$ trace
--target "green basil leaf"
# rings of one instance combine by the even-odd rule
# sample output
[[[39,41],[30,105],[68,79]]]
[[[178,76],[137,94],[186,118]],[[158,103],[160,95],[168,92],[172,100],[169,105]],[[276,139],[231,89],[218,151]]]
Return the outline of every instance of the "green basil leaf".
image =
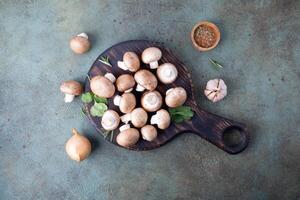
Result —
[[[93,97],[91,93],[89,92],[82,94],[81,97],[82,102],[87,103],[89,103],[93,101]]]
[[[107,104],[108,102],[106,98],[98,97],[98,96],[94,94],[94,96],[93,97],[95,102],[99,103],[103,103]]]

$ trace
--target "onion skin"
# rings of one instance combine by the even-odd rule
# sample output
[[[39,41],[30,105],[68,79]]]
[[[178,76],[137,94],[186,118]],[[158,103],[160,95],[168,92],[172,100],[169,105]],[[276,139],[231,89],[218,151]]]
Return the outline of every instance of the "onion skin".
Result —
[[[89,140],[85,137],[80,134],[74,127],[72,130],[73,135],[74,134],[67,142],[65,146],[66,151],[68,155],[71,159],[76,161],[79,162],[87,158],[89,155],[91,151],[91,144]]]

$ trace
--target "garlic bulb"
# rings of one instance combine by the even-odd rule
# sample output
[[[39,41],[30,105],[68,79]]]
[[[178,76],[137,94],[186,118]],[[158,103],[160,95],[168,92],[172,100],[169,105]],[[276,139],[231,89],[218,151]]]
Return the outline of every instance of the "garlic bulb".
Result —
[[[227,94],[227,87],[225,83],[222,79],[213,79],[208,81],[204,93],[208,99],[215,103],[216,102],[217,102],[224,98]]]

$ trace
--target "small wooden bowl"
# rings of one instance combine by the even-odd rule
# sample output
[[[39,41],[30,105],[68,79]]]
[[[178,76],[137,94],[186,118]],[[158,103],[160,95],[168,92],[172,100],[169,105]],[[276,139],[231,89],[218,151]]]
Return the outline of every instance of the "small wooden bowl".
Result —
[[[202,51],[208,51],[215,48],[218,44],[220,40],[221,34],[219,28],[213,23],[206,21],[200,21],[194,26],[191,32],[191,38],[193,45],[197,50]],[[203,47],[198,44],[195,40],[195,33],[196,29],[201,25],[205,25],[208,26],[212,28],[216,36],[216,40],[212,46],[208,47]]]

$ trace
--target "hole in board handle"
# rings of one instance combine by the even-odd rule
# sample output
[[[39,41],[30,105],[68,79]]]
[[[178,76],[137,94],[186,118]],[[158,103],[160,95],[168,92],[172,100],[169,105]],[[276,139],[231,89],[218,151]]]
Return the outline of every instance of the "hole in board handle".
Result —
[[[245,133],[244,133],[242,128],[235,126],[231,126],[227,128],[226,128],[224,132],[223,133],[222,137],[224,144],[228,147],[229,147],[233,148],[241,145],[245,142],[246,138],[246,137]]]

